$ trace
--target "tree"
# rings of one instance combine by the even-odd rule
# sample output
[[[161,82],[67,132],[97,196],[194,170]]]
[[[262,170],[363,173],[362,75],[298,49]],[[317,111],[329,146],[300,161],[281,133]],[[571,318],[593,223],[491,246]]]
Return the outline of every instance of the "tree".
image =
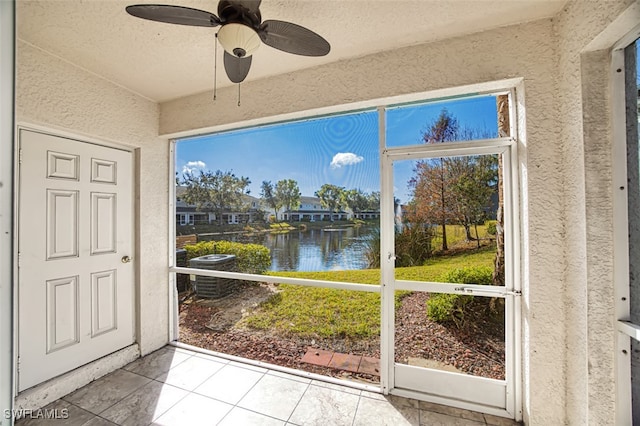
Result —
[[[181,184],[185,187],[185,191],[181,197],[183,201],[189,204],[195,205],[198,211],[206,209],[213,211],[218,219],[219,224],[222,224],[222,212],[231,210],[240,211],[245,210],[245,205],[242,198],[244,194],[248,194],[249,190],[247,188],[251,182],[248,177],[237,177],[230,171],[222,172],[220,169],[215,172],[201,170],[199,174],[189,173],[183,174],[183,178]]]
[[[329,184],[324,184],[319,190],[315,192],[315,196],[319,198],[322,206],[326,208],[331,211],[330,218],[333,223],[333,213],[339,211],[343,204],[343,198],[342,194],[344,190],[344,187],[339,187],[335,185]]]
[[[442,227],[442,251],[448,250],[446,224],[453,219],[453,212],[451,206],[453,200],[452,195],[448,189],[452,178],[448,169],[448,159],[444,158],[426,160],[418,162],[414,171],[417,175],[409,181],[409,186],[414,188],[414,213],[424,222],[431,220],[435,221]],[[443,108],[437,120],[429,126],[422,136],[424,143],[431,144],[453,141],[458,139],[459,126],[456,118],[448,113],[447,108]]]
[[[418,162],[414,170],[415,175],[408,183],[413,190],[414,199],[410,205],[415,220],[426,223],[438,223],[442,230],[442,251],[448,250],[446,227],[446,223],[457,223],[464,226],[467,240],[473,239],[470,232],[470,227],[476,224],[483,216],[497,185],[497,159],[493,156],[467,156],[465,157],[450,157],[429,159]],[[431,124],[423,134],[423,142],[430,144],[472,139],[479,135],[489,137],[486,133],[465,128],[461,129],[456,119],[444,108],[436,121]]]
[[[450,190],[454,196],[454,205],[456,222],[464,226],[467,242],[476,239],[479,247],[480,242],[478,238],[477,223],[485,218],[487,210],[491,202],[491,196],[496,192],[498,160],[496,156],[482,155],[450,158],[448,166],[453,177],[453,181]],[[471,237],[471,226],[476,227],[475,238]]]
[[[290,211],[299,207],[301,194],[297,182],[292,179],[285,179],[277,182],[275,189],[275,197],[279,205],[285,208],[285,211]]]
[[[274,209],[275,218],[277,221],[277,215],[278,211],[282,205],[276,196],[274,188],[270,181],[263,181],[261,185],[261,191],[260,195],[264,202],[270,207]]]
[[[343,191],[343,204],[349,208],[355,213],[361,212],[367,210],[369,203],[367,196],[364,192],[359,189],[352,189]]]
[[[420,223],[436,223],[441,226],[442,234],[442,251],[448,250],[446,228],[446,224],[454,221],[455,215],[453,194],[449,189],[454,181],[447,166],[447,158],[437,158],[419,161],[414,169],[415,176],[409,182],[409,187],[413,189],[413,199],[410,205],[410,221]]]
[[[367,195],[367,204],[368,204],[366,209],[372,211],[379,211],[380,209],[380,192],[378,191],[372,191],[371,193]]]

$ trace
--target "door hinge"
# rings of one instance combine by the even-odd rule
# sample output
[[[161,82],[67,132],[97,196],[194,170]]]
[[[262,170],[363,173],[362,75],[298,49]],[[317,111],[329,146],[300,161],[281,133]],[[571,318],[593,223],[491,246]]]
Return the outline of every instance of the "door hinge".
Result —
[[[17,358],[16,369],[17,367],[17,372],[19,373],[20,371],[21,359],[19,355]]]
[[[20,147],[19,152],[19,164],[22,164],[23,160],[23,151]]]

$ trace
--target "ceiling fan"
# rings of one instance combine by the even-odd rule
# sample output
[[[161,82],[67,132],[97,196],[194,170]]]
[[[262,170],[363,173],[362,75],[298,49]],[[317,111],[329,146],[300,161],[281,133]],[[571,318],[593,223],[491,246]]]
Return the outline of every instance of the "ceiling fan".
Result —
[[[293,54],[307,56],[323,56],[329,53],[330,45],[324,38],[309,29],[293,23],[276,20],[262,20],[259,8],[261,0],[220,0],[218,4],[218,16],[206,11],[181,6],[148,4],[127,5],[126,10],[132,16],[153,21],[191,26],[214,27],[220,26],[216,36],[224,50],[224,67],[227,75],[233,83],[240,83],[245,79],[250,69],[253,52],[263,43],[276,49]]]

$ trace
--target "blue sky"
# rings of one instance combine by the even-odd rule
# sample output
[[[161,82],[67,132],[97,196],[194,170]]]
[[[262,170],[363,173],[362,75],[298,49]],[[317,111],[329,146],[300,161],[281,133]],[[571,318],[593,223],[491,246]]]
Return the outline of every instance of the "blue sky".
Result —
[[[269,180],[274,183],[282,179],[296,179],[303,195],[311,196],[326,182],[351,189],[358,188],[366,192],[378,191],[380,179],[379,172],[378,133],[377,110],[239,130],[181,140],[176,145],[176,169],[179,174],[186,170],[214,170],[232,171],[238,176],[250,177],[250,194],[259,198],[261,181]],[[480,97],[469,99],[399,107],[387,111],[387,146],[394,146],[421,144],[421,134],[438,116],[444,106],[458,119],[460,125],[495,133],[497,124],[494,97]],[[406,182],[411,176],[412,165],[404,161],[395,168],[396,195],[405,203],[409,197]]]

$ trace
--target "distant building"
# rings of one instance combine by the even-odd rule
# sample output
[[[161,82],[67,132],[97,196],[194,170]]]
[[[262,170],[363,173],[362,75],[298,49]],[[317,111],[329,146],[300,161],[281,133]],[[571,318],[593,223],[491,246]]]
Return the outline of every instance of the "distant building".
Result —
[[[333,212],[323,207],[318,197],[301,196],[299,208],[288,210],[281,208],[277,211],[276,220],[297,222],[302,221],[314,222],[319,221],[330,221],[333,215],[333,220],[366,219],[378,219],[380,215],[379,210],[373,211],[353,212],[349,209]],[[222,223],[229,224],[241,224],[267,221],[275,214],[274,210],[260,199],[249,195],[243,195],[244,208],[240,211],[229,210],[222,213]],[[198,211],[195,206],[182,201],[181,196],[185,191],[185,187],[176,187],[176,224],[180,226],[189,225],[212,224],[219,223],[215,212],[206,209]]]
[[[319,197],[300,196],[300,206],[296,210],[283,211],[279,219],[291,221],[308,221],[312,222],[317,221],[331,221],[331,215],[333,215],[333,220],[345,220],[349,219],[349,215],[345,211],[332,212],[322,206]]]
[[[214,224],[218,224],[218,218],[216,213],[209,209],[197,210],[195,205],[188,204],[180,198],[185,191],[185,187],[176,187],[176,223],[178,226],[191,225]],[[255,197],[246,194],[242,196],[245,207],[240,211],[230,209],[222,212],[222,223],[227,224],[241,224],[267,220],[264,207],[261,200]]]

